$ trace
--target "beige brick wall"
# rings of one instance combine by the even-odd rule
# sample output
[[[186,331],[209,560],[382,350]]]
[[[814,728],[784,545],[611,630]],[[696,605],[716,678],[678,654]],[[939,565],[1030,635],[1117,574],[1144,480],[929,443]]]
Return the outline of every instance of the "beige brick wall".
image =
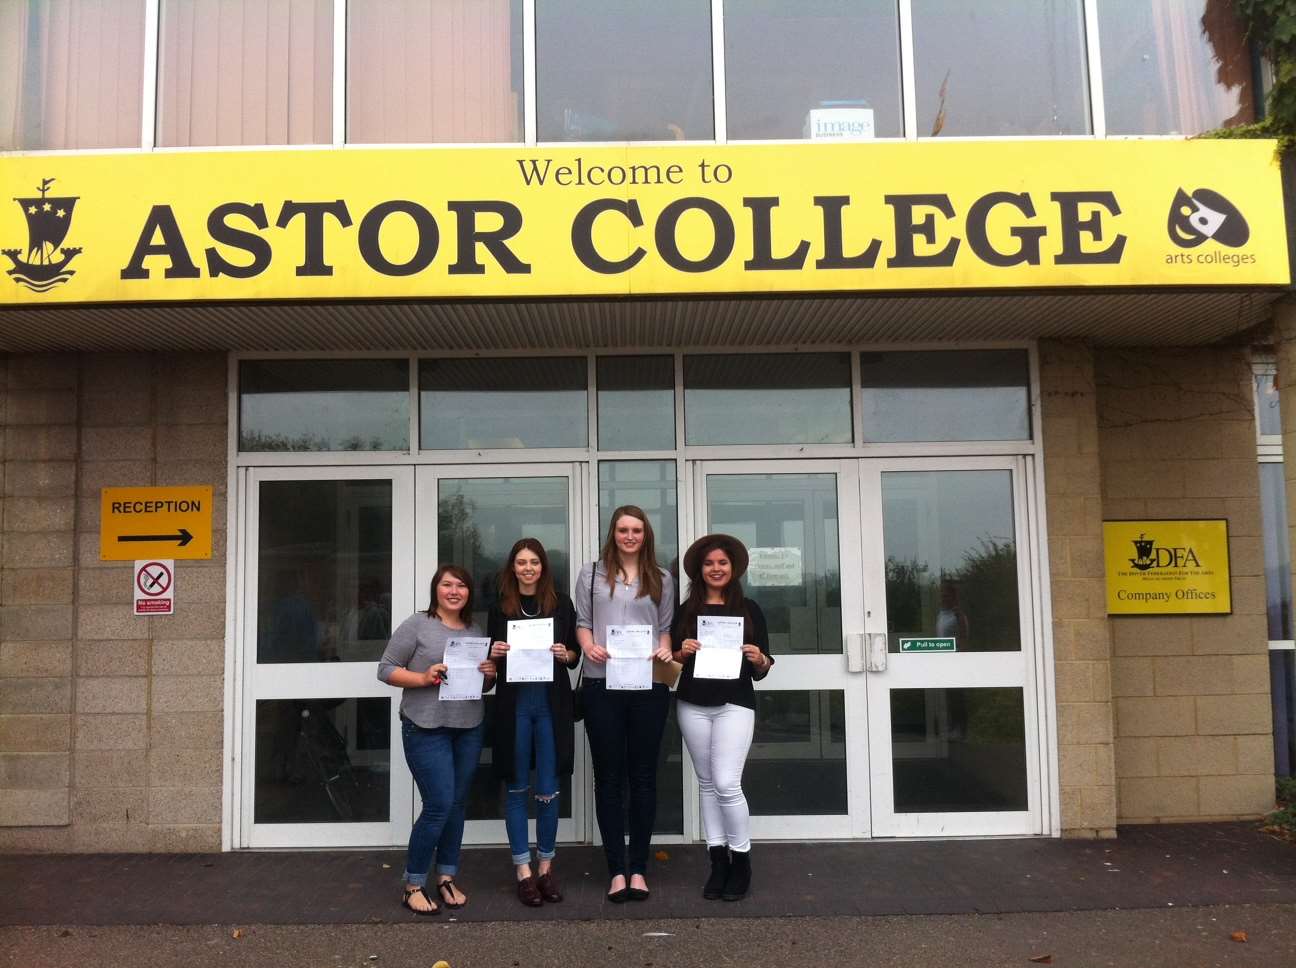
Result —
[[[1040,345],[1040,374],[1053,623],[1062,830],[1066,837],[1114,836],[1116,823],[1116,800],[1112,720],[1110,640],[1104,598],[1098,432],[1092,351],[1082,345],[1049,341]]]
[[[226,362],[221,354],[83,354],[10,357],[0,368],[0,398],[4,400],[3,503],[0,522],[0,850],[219,850],[225,590]],[[132,615],[132,565],[99,560],[99,490],[108,485],[213,484],[215,491],[213,559],[177,562],[177,615],[139,618]]]
[[[1111,687],[1115,705],[1115,757],[1118,816],[1122,823],[1255,817],[1273,805],[1272,734],[1259,491],[1250,368],[1244,352],[1231,346],[1194,350],[1101,350],[1094,355],[1104,518],[1224,518],[1228,519],[1234,614],[1227,616],[1111,617]]]

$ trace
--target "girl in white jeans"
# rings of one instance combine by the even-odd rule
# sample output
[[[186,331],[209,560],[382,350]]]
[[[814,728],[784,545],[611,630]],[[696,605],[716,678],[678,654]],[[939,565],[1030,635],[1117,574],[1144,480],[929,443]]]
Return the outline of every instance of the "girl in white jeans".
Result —
[[[764,616],[756,602],[744,597],[740,580],[748,565],[747,548],[735,537],[714,533],[697,540],[683,556],[683,568],[690,580],[689,597],[680,609],[671,632],[675,659],[684,664],[677,691],[677,720],[700,784],[702,814],[712,869],[702,892],[705,898],[737,901],[748,894],[751,879],[749,809],[740,784],[753,735],[755,710],[753,681],[764,678],[773,664]],[[698,639],[699,616],[727,616],[743,618],[742,652],[737,678],[699,678],[694,675],[697,652],[702,646]]]

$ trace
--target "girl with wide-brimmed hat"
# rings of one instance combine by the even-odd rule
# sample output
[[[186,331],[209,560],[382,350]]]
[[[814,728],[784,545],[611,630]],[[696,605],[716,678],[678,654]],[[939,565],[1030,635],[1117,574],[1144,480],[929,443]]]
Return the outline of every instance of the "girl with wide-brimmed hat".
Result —
[[[690,581],[689,594],[672,628],[673,656],[684,664],[677,691],[677,719],[700,786],[702,814],[712,869],[702,892],[706,899],[739,900],[748,893],[751,877],[750,813],[740,782],[754,732],[755,698],[753,682],[766,676],[773,664],[764,615],[755,601],[744,596],[741,581],[750,557],[741,540],[727,534],[711,534],[694,541],[683,557],[683,568]],[[699,616],[729,616],[743,619],[742,654],[736,679],[695,677],[696,655],[702,646],[698,639]]]

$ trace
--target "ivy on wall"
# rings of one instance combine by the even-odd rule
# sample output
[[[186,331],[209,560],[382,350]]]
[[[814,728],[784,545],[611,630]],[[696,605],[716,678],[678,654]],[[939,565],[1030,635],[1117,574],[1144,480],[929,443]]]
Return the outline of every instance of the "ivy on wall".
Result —
[[[1296,146],[1296,0],[1232,0],[1247,30],[1247,35],[1273,67],[1274,83],[1267,100],[1265,116],[1260,122],[1214,131],[1211,136],[1225,138],[1278,138],[1282,151],[1289,151]]]

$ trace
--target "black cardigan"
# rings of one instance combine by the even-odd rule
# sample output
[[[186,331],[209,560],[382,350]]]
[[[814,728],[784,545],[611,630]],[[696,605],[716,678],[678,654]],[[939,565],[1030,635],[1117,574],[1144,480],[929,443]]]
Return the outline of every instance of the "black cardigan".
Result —
[[[698,679],[693,678],[694,656],[690,655],[685,659],[677,690],[677,699],[701,706],[719,706],[728,703],[755,709],[754,680],[763,679],[768,673],[768,668],[757,674],[745,656],[741,662],[740,675],[736,680]],[[757,645],[763,653],[771,659],[767,628],[763,613],[755,601],[745,598],[744,643]],[[672,649],[678,653],[685,639],[697,638],[696,620],[686,621],[685,608],[681,606],[672,629]],[[700,615],[737,615],[722,605],[703,605]]]
[[[497,603],[488,612],[487,634],[491,641],[507,641],[507,621],[539,617],[553,617],[555,642],[560,642],[577,655],[569,666],[554,657],[554,678],[546,685],[553,724],[559,776],[572,774],[574,762],[574,729],[572,691],[567,670],[580,664],[581,652],[576,636],[576,616],[574,607],[568,595],[558,592],[558,603],[553,612],[538,616],[520,615],[505,615]],[[516,724],[516,684],[507,683],[507,656],[496,660],[498,671],[492,717],[493,735],[492,768],[497,777],[506,781],[511,778],[513,771]],[[537,601],[534,597],[522,596],[522,608],[537,611]]]

